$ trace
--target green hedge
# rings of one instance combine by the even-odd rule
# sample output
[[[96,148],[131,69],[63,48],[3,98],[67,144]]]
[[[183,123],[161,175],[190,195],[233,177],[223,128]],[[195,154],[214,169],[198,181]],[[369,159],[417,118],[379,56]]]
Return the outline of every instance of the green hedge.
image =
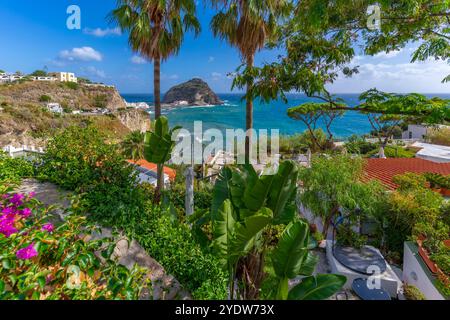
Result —
[[[6,181],[18,183],[22,178],[26,177],[30,177],[34,175],[34,168],[31,162],[21,158],[12,158],[7,155],[4,152],[0,151],[0,181]]]
[[[133,238],[141,244],[151,256],[157,260],[165,269],[169,273],[176,277],[185,288],[190,291],[195,299],[227,299],[227,279],[226,275],[223,271],[217,258],[207,252],[204,252],[200,246],[195,240],[189,227],[185,224],[173,221],[170,216],[159,208],[149,205],[144,215],[129,216],[129,221],[125,229],[128,236]]]

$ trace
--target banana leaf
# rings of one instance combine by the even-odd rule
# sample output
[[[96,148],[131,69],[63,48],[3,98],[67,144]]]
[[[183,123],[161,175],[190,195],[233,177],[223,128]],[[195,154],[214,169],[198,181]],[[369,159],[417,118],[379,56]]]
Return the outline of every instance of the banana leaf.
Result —
[[[152,162],[158,164],[163,164],[168,161],[171,157],[171,153],[175,145],[175,141],[172,140],[172,134],[176,131],[180,129],[180,127],[176,127],[171,130],[169,128],[168,119],[165,117],[161,117],[156,120],[155,124],[155,128],[154,132],[146,132],[144,139],[144,156],[147,161]]]
[[[308,225],[302,221],[298,221],[288,225],[281,236],[277,246],[274,250],[272,256],[272,262],[274,270],[277,276],[282,279],[290,279],[294,278],[300,274],[303,263],[307,256],[308,252],[309,230]]]
[[[213,248],[218,254],[223,264],[224,268],[228,268],[230,260],[231,250],[231,239],[234,233],[236,222],[233,217],[233,208],[230,200],[226,199],[222,204],[218,210],[212,215],[213,242],[212,244]]]
[[[254,183],[247,185],[244,194],[244,203],[247,208],[252,211],[257,211],[263,207],[266,201],[267,196],[271,188],[274,177],[273,175],[269,175],[265,176],[262,176],[254,181]]]
[[[243,256],[248,253],[255,243],[255,239],[260,232],[271,222],[273,215],[271,210],[267,208],[263,208],[256,213],[256,214],[245,219],[243,223],[236,223],[235,232],[234,236],[231,240],[231,263],[233,264],[237,262],[239,258]]]
[[[346,277],[341,275],[331,274],[318,274],[320,275],[308,277],[303,279],[302,282],[290,290],[288,297],[289,300],[321,300],[326,299],[330,297],[337,292],[342,288],[346,281]]]
[[[272,186],[268,195],[267,206],[273,211],[274,217],[274,223],[279,224],[285,224],[292,220],[296,213],[295,198],[297,187],[296,187],[298,176],[298,169],[295,163],[291,161],[285,161],[280,164],[277,174],[273,178]]]
[[[219,174],[218,178],[216,180],[213,191],[212,199],[211,212],[212,216],[215,215],[226,199],[231,199],[231,179],[233,172],[229,167],[224,167]]]

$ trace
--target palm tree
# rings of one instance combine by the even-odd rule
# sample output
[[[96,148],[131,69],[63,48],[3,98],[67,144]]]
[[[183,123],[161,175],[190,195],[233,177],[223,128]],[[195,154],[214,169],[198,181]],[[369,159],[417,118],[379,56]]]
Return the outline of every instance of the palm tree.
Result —
[[[196,7],[195,0],[118,0],[118,7],[110,13],[112,21],[116,22],[122,30],[129,33],[129,44],[132,50],[149,60],[153,61],[154,81],[155,119],[158,119],[161,115],[161,98],[160,85],[161,79],[160,74],[161,66],[161,62],[178,53],[182,44],[185,32],[192,31],[197,35],[200,31],[200,24],[196,16]],[[158,169],[158,182],[156,192],[158,195],[163,187],[163,175],[159,173],[163,171]]]
[[[268,40],[272,40],[277,32],[277,19],[287,15],[289,7],[287,0],[212,0],[213,4],[220,10],[212,19],[211,26],[214,36],[219,37],[238,49],[248,70],[252,69],[254,65],[254,58],[257,52],[263,48]],[[246,100],[246,130],[253,129],[253,98],[247,95]],[[246,163],[249,163],[250,148],[252,139],[251,134],[247,134],[245,149],[245,154]],[[252,89],[253,83],[251,79],[247,83],[247,93]]]
[[[121,144],[122,154],[128,159],[135,160],[133,161],[139,160],[144,158],[144,140],[145,134],[139,131],[133,131],[125,137]]]

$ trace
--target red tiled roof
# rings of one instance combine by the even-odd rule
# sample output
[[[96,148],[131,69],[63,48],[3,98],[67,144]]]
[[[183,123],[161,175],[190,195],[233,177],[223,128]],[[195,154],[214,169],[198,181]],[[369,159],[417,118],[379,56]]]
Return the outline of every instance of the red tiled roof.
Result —
[[[152,171],[157,172],[157,165],[154,163],[149,162],[143,159],[139,160],[127,160],[127,162],[140,166]],[[176,176],[176,170],[173,169],[168,167],[164,166],[164,170],[163,168],[164,173],[168,176],[171,181],[174,181]]]
[[[438,163],[418,158],[389,158],[385,159],[377,158],[372,159],[367,159],[364,170],[365,180],[371,180],[375,179],[378,180],[392,190],[396,189],[399,186],[392,182],[392,178],[396,175],[402,174],[410,172],[419,174],[429,172],[438,173],[444,175],[450,175],[450,163]]]

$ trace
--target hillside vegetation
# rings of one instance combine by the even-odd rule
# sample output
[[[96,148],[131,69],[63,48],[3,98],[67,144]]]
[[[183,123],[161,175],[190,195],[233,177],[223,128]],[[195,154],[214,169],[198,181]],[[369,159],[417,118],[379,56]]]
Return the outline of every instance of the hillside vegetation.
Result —
[[[144,131],[150,129],[150,116],[142,110],[126,109],[126,105],[120,95],[114,88],[76,86],[59,83],[28,82],[0,85],[0,147],[10,144],[43,146],[46,140],[62,129],[72,126],[86,127],[92,125],[97,128],[112,140],[116,141],[121,140],[128,133],[135,130]],[[112,114],[104,115],[75,115],[70,112],[74,110],[81,110],[90,111],[96,108],[105,108],[110,110]],[[61,104],[65,110],[64,115],[55,114],[47,110],[46,106],[47,102],[56,102]]]
[[[89,111],[96,108],[105,108],[113,111],[122,108],[126,108],[126,104],[115,88],[96,86],[89,86],[73,83],[47,82],[39,82],[27,81],[25,82],[19,82],[0,85],[0,102],[6,102],[13,105],[28,103],[36,103],[44,105],[49,102],[59,103],[66,111],[75,110],[82,110]]]

